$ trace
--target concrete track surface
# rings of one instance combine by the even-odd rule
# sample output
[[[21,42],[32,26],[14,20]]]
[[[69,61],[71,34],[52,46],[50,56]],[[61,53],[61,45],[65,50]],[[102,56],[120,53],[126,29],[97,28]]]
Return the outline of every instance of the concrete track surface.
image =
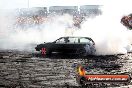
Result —
[[[112,74],[121,73],[126,73],[131,75],[132,73],[132,53],[130,53],[123,55],[114,55],[100,56],[96,56],[80,57],[76,55],[58,55],[54,54],[50,57],[38,57],[38,54],[36,54],[32,52],[23,51],[11,50],[1,50],[0,53],[0,88],[83,88],[76,83],[75,69],[75,65],[78,64],[82,64],[88,67],[89,69],[89,73],[94,74],[103,74],[108,73]],[[132,84],[131,82],[127,85],[118,84],[110,85],[106,85],[103,87],[102,85],[102,88],[106,88],[106,87],[111,88],[132,88]],[[94,87],[93,88],[97,88],[99,86],[94,85]],[[91,86],[90,88],[92,88],[93,87]]]

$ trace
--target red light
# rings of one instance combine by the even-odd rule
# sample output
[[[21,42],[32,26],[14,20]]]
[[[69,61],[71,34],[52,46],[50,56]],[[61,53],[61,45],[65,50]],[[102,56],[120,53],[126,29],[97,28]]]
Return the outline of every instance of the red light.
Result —
[[[41,54],[46,55],[46,48],[42,48],[41,50]]]

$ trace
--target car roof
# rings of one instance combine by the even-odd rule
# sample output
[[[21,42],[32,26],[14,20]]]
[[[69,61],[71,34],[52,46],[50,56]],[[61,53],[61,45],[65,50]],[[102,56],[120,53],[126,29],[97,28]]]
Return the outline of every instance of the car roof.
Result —
[[[88,39],[94,43],[93,39],[89,37],[85,37],[73,36],[67,36],[65,37],[59,37],[62,38],[76,38],[81,39],[79,38],[84,38]]]
[[[72,36],[67,36],[65,37],[60,37],[63,38],[91,38],[89,37],[84,37]]]

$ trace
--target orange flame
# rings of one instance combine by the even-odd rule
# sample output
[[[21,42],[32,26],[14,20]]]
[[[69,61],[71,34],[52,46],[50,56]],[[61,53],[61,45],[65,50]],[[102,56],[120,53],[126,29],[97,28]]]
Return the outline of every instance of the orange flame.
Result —
[[[85,69],[81,66],[78,67],[78,72],[80,76],[84,76],[85,74]]]

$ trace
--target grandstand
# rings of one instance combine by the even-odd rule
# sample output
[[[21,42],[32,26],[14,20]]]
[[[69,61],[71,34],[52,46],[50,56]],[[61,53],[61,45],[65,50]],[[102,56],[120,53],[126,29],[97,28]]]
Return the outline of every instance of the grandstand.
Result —
[[[79,6],[50,6],[49,8],[45,7],[41,7],[25,8],[15,10],[17,11],[17,16],[18,14],[16,21],[15,26],[18,27],[26,28],[31,27],[38,25],[45,24],[43,23],[47,22],[48,18],[49,20],[51,16],[55,15],[59,15],[68,14],[72,16],[73,16],[73,23],[74,21],[73,25],[76,27],[80,28],[80,24],[84,21],[86,17],[95,16],[100,15],[101,14],[101,10],[100,12],[99,7],[101,6],[97,5],[82,5],[84,6],[80,6],[79,10],[78,7]]]

